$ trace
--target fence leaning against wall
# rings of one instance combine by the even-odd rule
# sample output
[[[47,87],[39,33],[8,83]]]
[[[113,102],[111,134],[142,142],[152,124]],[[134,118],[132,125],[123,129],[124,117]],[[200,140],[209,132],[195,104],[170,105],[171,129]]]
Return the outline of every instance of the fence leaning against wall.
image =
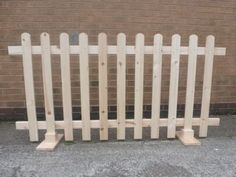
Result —
[[[117,128],[117,140],[125,140],[125,128],[134,128],[134,139],[142,139],[143,127],[151,127],[151,139],[159,139],[159,127],[167,127],[167,138],[175,138],[176,135],[185,145],[196,145],[201,143],[194,136],[193,126],[199,126],[199,137],[207,137],[208,126],[218,126],[220,121],[219,118],[209,118],[210,97],[211,93],[213,62],[214,55],[225,55],[226,49],[219,47],[215,47],[215,37],[210,35],[206,39],[206,47],[198,47],[198,37],[192,34],[189,39],[189,46],[181,46],[181,37],[177,34],[173,35],[171,46],[163,46],[163,38],[161,34],[155,34],[154,39],[153,46],[144,46],[144,35],[140,33],[136,35],[135,46],[126,45],[126,36],[122,33],[118,34],[117,39],[117,45],[107,45],[107,35],[103,33],[98,34],[98,45],[88,45],[88,35],[82,32],[79,36],[79,45],[69,45],[69,35],[63,32],[60,36],[60,46],[50,45],[50,38],[48,33],[42,33],[40,37],[41,42],[41,46],[32,46],[30,34],[24,32],[21,37],[21,46],[8,46],[9,55],[23,55],[23,63],[25,90],[28,121],[24,121],[16,122],[16,129],[29,129],[30,142],[39,141],[38,129],[46,129],[45,140],[36,148],[40,150],[53,150],[62,138],[64,136],[57,133],[56,129],[64,129],[65,141],[73,141],[73,129],[82,129],[82,140],[87,141],[91,141],[91,129],[98,128],[100,135],[100,140],[108,140],[108,128]],[[32,60],[32,55],[39,54],[42,56],[42,66],[45,109],[46,121],[38,121],[36,112],[34,86]],[[109,54],[117,55],[117,120],[109,120],[108,117],[107,60]],[[73,120],[72,113],[71,83],[70,76],[70,54],[76,54],[80,63],[80,82],[82,120]],[[64,121],[56,121],[54,115],[53,93],[51,63],[51,55],[60,55],[62,87],[63,110]],[[90,115],[89,70],[89,54],[94,54],[98,55],[99,94],[99,120],[91,120]],[[144,58],[145,54],[153,54],[152,99],[152,108],[151,119],[143,118],[143,93],[144,71]],[[126,119],[126,54],[135,55],[135,92],[134,119]],[[169,88],[169,105],[167,118],[160,118],[161,78],[162,72],[162,55],[171,55],[170,85]],[[187,87],[186,98],[185,114],[184,118],[177,118],[177,105],[180,55],[188,55]],[[199,118],[193,118],[194,93],[195,87],[196,67],[197,55],[205,55],[202,102],[201,113]],[[176,131],[176,126],[184,128],[180,131]]]

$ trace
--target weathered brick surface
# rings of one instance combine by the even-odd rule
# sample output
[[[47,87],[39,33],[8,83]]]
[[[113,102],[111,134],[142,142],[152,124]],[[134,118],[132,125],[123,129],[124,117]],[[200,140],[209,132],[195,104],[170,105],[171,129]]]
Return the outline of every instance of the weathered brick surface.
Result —
[[[97,36],[99,32],[106,32],[108,35],[108,44],[115,44],[116,40],[116,35],[120,32],[124,32],[127,36],[127,44],[134,44],[135,34],[140,32],[145,34],[145,44],[152,45],[154,33],[162,33],[164,37],[164,45],[170,45],[171,41],[171,35],[178,32],[182,37],[182,45],[188,45],[188,36],[194,33],[199,36],[199,44],[204,47],[205,41],[205,37],[210,34],[216,36],[216,45],[228,48],[226,57],[216,57],[214,65],[212,96],[211,103],[216,104],[225,105],[231,103],[236,103],[236,40],[236,0],[201,0],[197,1],[191,0],[155,0],[147,1],[137,0],[133,1],[117,0],[89,0],[85,1],[45,0],[40,1],[32,0],[2,0],[0,3],[0,109],[7,108],[12,109],[25,108],[24,89],[22,65],[22,59],[18,56],[7,56],[7,45],[20,45],[20,34],[23,32],[29,32],[32,36],[32,43],[39,46],[39,34],[45,31],[50,33],[52,44],[58,45],[59,39],[58,37],[61,32],[66,32],[70,34],[71,38],[71,43],[77,43],[76,35],[80,32],[85,32],[89,34],[89,44],[97,44]],[[80,105],[79,78],[79,64],[77,56],[73,56],[71,60],[71,69],[73,106],[77,107]],[[91,104],[95,106],[98,104],[98,78],[97,57],[94,55],[90,61],[90,68]],[[40,56],[35,56],[33,61],[34,69],[34,75],[36,91],[37,107],[43,107],[43,99],[42,78]],[[62,103],[61,96],[60,66],[59,57],[55,56],[53,59],[53,79],[55,106],[60,107]],[[131,106],[134,102],[134,55],[127,58],[127,103]],[[149,56],[145,56],[145,71],[144,104],[149,106],[151,102],[152,64],[152,58]],[[114,56],[110,56],[108,64],[109,68],[109,105],[116,105],[116,72]],[[165,106],[168,102],[168,95],[170,64],[169,57],[165,57],[163,62],[162,103]],[[185,99],[187,63],[186,57],[181,57],[180,71],[179,96],[178,103],[183,105]],[[204,59],[199,56],[197,73],[196,96],[195,103],[199,104],[201,101]],[[227,107],[218,109],[227,109]]]

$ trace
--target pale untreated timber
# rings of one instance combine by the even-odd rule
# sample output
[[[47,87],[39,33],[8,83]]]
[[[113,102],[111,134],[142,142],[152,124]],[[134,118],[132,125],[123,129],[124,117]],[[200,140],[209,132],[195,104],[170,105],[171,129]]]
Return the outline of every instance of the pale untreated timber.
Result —
[[[63,113],[65,124],[66,125],[64,130],[65,136],[65,140],[68,141],[73,141],[73,137],[72,118],[72,109],[71,90],[71,84],[70,65],[70,56],[69,39],[69,35],[65,33],[62,33],[60,36],[60,40],[61,56],[60,60],[61,66],[61,71],[62,89],[62,93],[63,109]]]
[[[81,93],[81,111],[83,124],[82,131],[82,139],[86,141],[88,141],[91,139],[90,122],[90,109],[89,82],[89,67],[88,44],[88,38],[87,34],[83,33],[82,32],[79,36],[79,43],[81,51],[80,52],[80,87]]]
[[[135,50],[136,48],[135,55],[135,94],[134,117],[135,123],[134,130],[134,139],[142,139],[142,127],[143,109],[143,91],[144,73],[144,35],[140,33],[136,35],[136,45]]]
[[[8,46],[8,51],[9,55],[22,55],[23,53],[22,46]],[[221,47],[218,47],[214,48],[214,55],[219,55],[224,56],[226,52],[226,48]],[[113,45],[109,45],[107,48],[107,53],[110,54],[117,54],[117,46]],[[98,54],[99,48],[98,50],[98,45],[89,45],[89,54]],[[79,54],[80,52],[79,46],[75,45],[71,45],[70,48],[70,54]],[[61,52],[59,46],[53,45],[51,47],[51,54],[60,54]],[[32,46],[32,54],[40,54],[42,53],[41,48],[40,46]],[[162,50],[163,55],[170,54],[171,54],[171,46],[164,46],[163,45]],[[135,54],[135,46],[127,46],[126,49],[126,54]],[[153,54],[153,46],[145,46],[144,49],[144,54]],[[180,54],[183,55],[188,55],[188,52],[189,50],[187,46],[182,46],[180,49]],[[198,47],[197,52],[198,55],[205,55],[205,47]]]
[[[49,140],[51,141],[46,141],[46,140],[39,144],[36,148],[36,150],[45,151],[53,151],[59,143],[63,137],[63,135],[61,134],[55,134],[54,137],[54,139]]]
[[[194,105],[194,96],[195,88],[196,72],[197,62],[197,55],[196,50],[198,46],[198,37],[195,35],[191,35],[189,39],[189,51],[188,64],[187,81],[187,85],[185,109],[185,120],[184,129],[192,129],[193,107]]]
[[[42,53],[42,65],[43,81],[44,95],[45,111],[47,126],[47,131],[45,135],[45,140],[36,148],[39,150],[53,150],[57,145],[62,137],[62,135],[57,135],[55,129],[54,105],[53,100],[53,92],[52,81],[51,60],[50,41],[49,34],[47,33],[42,33],[40,37],[41,41]]]
[[[178,89],[179,75],[179,71],[180,53],[180,35],[176,34],[172,36],[172,43],[171,62],[170,80],[169,93],[169,98],[168,117],[168,122],[167,137],[170,138],[175,138],[176,129],[176,125],[177,107]]]
[[[185,145],[201,145],[200,141],[195,138],[194,137],[194,131],[191,129],[182,129],[181,131],[177,131],[176,134],[177,138]]]
[[[52,85],[52,73],[51,58],[50,43],[49,34],[47,33],[42,33],[40,37],[41,41],[42,53],[42,64],[43,82],[44,100],[45,107],[45,111],[46,119],[48,127],[47,129],[47,133],[55,133],[55,128],[54,119],[55,121],[54,112],[53,94]]]
[[[201,116],[200,114],[201,119],[201,123],[199,131],[199,136],[201,137],[205,137],[207,136],[208,126],[208,120],[210,105],[211,88],[212,82],[213,64],[214,54],[214,50],[215,40],[214,36],[211,35],[207,37],[206,42],[206,51],[204,69],[203,88],[202,98],[201,111]]]
[[[26,101],[27,111],[27,115],[29,123],[29,137],[32,142],[38,141],[38,136],[37,119],[35,103],[34,80],[33,77],[32,52],[31,47],[31,41],[30,34],[27,33],[23,33],[21,36],[22,49],[23,61],[24,79],[25,89]]]
[[[117,118],[118,122],[117,133],[117,139],[120,140],[124,140],[125,138],[125,130],[126,104],[126,55],[125,51],[126,47],[126,38],[125,34],[121,33],[117,36],[117,80]]]
[[[162,62],[162,54],[161,47],[162,49],[163,38],[161,34],[156,34],[154,37],[154,44],[153,63],[153,69],[152,92],[152,102],[151,121],[151,137],[152,139],[156,139],[159,138],[159,133],[160,115],[160,108],[161,94],[161,90]]]
[[[185,108],[185,118],[184,127],[181,131],[177,132],[176,133],[177,136],[184,145],[200,145],[200,142],[195,138],[194,137],[194,132],[192,128],[193,113],[194,99],[195,85],[197,61],[197,55],[196,50],[198,46],[198,37],[195,35],[191,35],[189,39],[189,51],[188,64],[187,83],[186,99]]]
[[[38,129],[46,129],[45,140],[36,148],[42,150],[53,150],[59,142],[62,137],[62,135],[56,133],[56,129],[65,129],[65,140],[73,140],[73,129],[82,129],[82,140],[87,141],[91,141],[91,128],[98,128],[100,133],[100,140],[108,140],[108,128],[117,128],[117,140],[125,140],[125,128],[134,128],[134,139],[142,139],[143,126],[151,128],[151,139],[159,139],[159,127],[167,127],[167,138],[175,138],[175,134],[186,145],[192,145],[201,144],[198,140],[194,138],[194,132],[191,126],[200,126],[199,137],[206,137],[208,126],[219,126],[219,118],[209,118],[210,99],[211,91],[213,63],[213,59],[214,55],[225,55],[227,49],[220,47],[215,47],[214,42],[214,36],[207,36],[206,47],[198,47],[197,36],[192,34],[190,37],[189,46],[180,46],[180,35],[172,35],[172,46],[163,46],[162,41],[162,35],[158,34],[154,36],[154,46],[144,46],[144,34],[137,34],[135,46],[126,46],[126,38],[124,33],[117,35],[117,45],[107,45],[107,37],[105,33],[98,34],[98,45],[88,45],[88,38],[87,34],[83,33],[79,35],[79,45],[69,45],[69,36],[65,33],[60,34],[60,46],[50,45],[50,39],[47,33],[41,33],[41,46],[31,46],[30,35],[25,32],[22,36],[22,46],[9,46],[8,51],[10,55],[23,55],[23,60],[25,85],[28,121],[20,122],[16,122],[16,129],[29,129],[31,141],[38,141]],[[46,121],[37,121],[35,105],[33,78],[32,57],[33,53],[42,55],[42,64],[44,95]],[[70,68],[70,54],[75,54],[80,56],[80,79],[81,109],[82,121],[73,121],[72,114]],[[53,99],[51,61],[51,55],[61,55],[61,61],[62,95],[63,101],[63,109],[64,121],[55,121]],[[89,72],[89,54],[98,54],[99,94],[99,120],[90,120]],[[108,82],[107,78],[108,70],[107,66],[108,54],[117,54],[117,120],[108,120]],[[126,55],[135,55],[135,102],[134,119],[125,119],[126,109]],[[153,54],[152,110],[151,119],[143,118],[144,54]],[[169,101],[168,118],[162,119],[160,117],[161,84],[162,66],[162,55],[171,55],[170,87],[169,92]],[[189,55],[188,60],[188,68],[186,100],[185,118],[177,118],[177,107],[180,55]],[[197,55],[205,55],[204,77],[203,86],[202,106],[200,118],[193,118],[194,95],[196,70]],[[176,133],[176,126],[185,127],[180,131]]]
[[[17,121],[16,124],[16,129],[20,130],[21,129],[28,129],[29,127],[28,122],[26,121]],[[219,126],[220,120],[220,118],[209,118],[208,125],[209,126]],[[135,125],[135,120],[133,119],[127,119],[126,117],[125,126],[127,128],[133,128]],[[90,120],[91,126],[91,128],[95,129],[96,128],[100,128],[100,120]],[[116,128],[118,127],[118,123],[117,120],[108,120],[108,128]],[[150,127],[151,125],[151,119],[142,118],[142,127]],[[81,129],[82,127],[82,121],[78,120],[78,121],[73,120],[73,129]],[[161,118],[160,121],[160,127],[167,127],[168,125],[168,119],[166,118]],[[176,126],[178,127],[182,127],[184,124],[184,118],[176,118]],[[56,127],[56,129],[64,129],[64,121],[55,121]],[[38,121],[38,129],[46,129],[46,122],[44,121]],[[195,126],[199,126],[200,124],[200,118],[194,118],[192,122],[192,125]]]
[[[99,60],[98,64],[99,72],[99,117],[101,126],[100,129],[100,140],[108,140],[108,121],[108,91],[107,86],[108,88],[107,77],[107,37],[105,33],[100,33],[98,37],[99,54],[98,55]]]

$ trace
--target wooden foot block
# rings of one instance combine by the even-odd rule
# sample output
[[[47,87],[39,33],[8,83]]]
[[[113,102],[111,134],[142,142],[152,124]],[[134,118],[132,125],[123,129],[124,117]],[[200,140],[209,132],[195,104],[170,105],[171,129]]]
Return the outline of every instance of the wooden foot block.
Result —
[[[186,131],[184,130],[180,130],[182,131],[177,131],[176,134],[177,138],[185,145],[201,145],[200,141],[195,138],[194,139],[193,132]]]
[[[50,141],[46,140],[46,139],[37,146],[36,150],[51,151],[53,151],[57,145],[58,145],[61,140],[63,136],[63,134],[56,134],[55,137],[56,135],[55,141]]]

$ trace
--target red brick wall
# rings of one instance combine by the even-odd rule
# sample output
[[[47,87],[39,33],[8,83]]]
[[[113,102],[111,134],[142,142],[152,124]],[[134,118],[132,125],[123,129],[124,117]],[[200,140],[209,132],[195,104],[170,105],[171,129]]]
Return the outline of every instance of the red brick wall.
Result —
[[[140,32],[145,34],[145,44],[152,44],[154,33],[160,33],[164,35],[164,45],[170,45],[171,37],[174,33],[179,33],[182,37],[182,45],[187,45],[189,35],[194,33],[198,35],[200,45],[204,47],[205,41],[205,37],[210,34],[216,36],[216,46],[228,48],[226,57],[215,57],[213,79],[212,96],[211,103],[214,104],[236,103],[236,0],[183,0],[179,1],[173,0],[157,0],[145,1],[137,0],[133,1],[117,0],[89,0],[85,1],[45,0],[40,1],[30,0],[26,1],[18,0],[2,0],[0,3],[0,107],[3,111],[6,108],[25,108],[25,101],[23,77],[22,64],[22,59],[18,56],[8,56],[7,51],[7,45],[20,45],[20,34],[23,32],[29,32],[32,36],[33,45],[39,45],[39,34],[45,31],[50,33],[52,44],[58,45],[59,41],[58,37],[61,32],[68,32],[71,36],[71,42],[75,44],[77,32],[88,32],[90,44],[97,44],[97,36],[99,32],[106,32],[108,35],[108,44],[114,44],[116,40],[116,35],[120,32],[124,32],[127,36],[128,44],[134,44],[135,34]],[[41,66],[40,57],[34,57],[34,67],[35,71],[34,75],[36,90],[37,107],[43,107],[43,96]],[[79,82],[79,64],[75,55],[72,59],[72,87],[73,105],[76,106],[80,105]],[[53,57],[54,96],[55,100],[55,106],[61,107],[61,89],[59,64],[59,57]],[[127,104],[132,105],[134,101],[134,61],[131,56],[127,61],[128,65],[127,70]],[[146,56],[145,65],[145,82],[144,105],[150,105],[151,101],[151,85],[152,61],[150,56]],[[109,105],[115,105],[116,101],[116,75],[115,60],[109,60]],[[98,102],[97,60],[90,61],[91,95],[91,103],[96,106]],[[181,61],[180,69],[179,98],[178,103],[183,104],[185,99],[187,58],[182,56]],[[169,68],[169,58],[165,57],[163,64],[162,104],[168,104]],[[201,94],[203,75],[203,68],[204,60],[199,56],[197,73],[196,96],[195,103],[199,104],[201,101]]]

